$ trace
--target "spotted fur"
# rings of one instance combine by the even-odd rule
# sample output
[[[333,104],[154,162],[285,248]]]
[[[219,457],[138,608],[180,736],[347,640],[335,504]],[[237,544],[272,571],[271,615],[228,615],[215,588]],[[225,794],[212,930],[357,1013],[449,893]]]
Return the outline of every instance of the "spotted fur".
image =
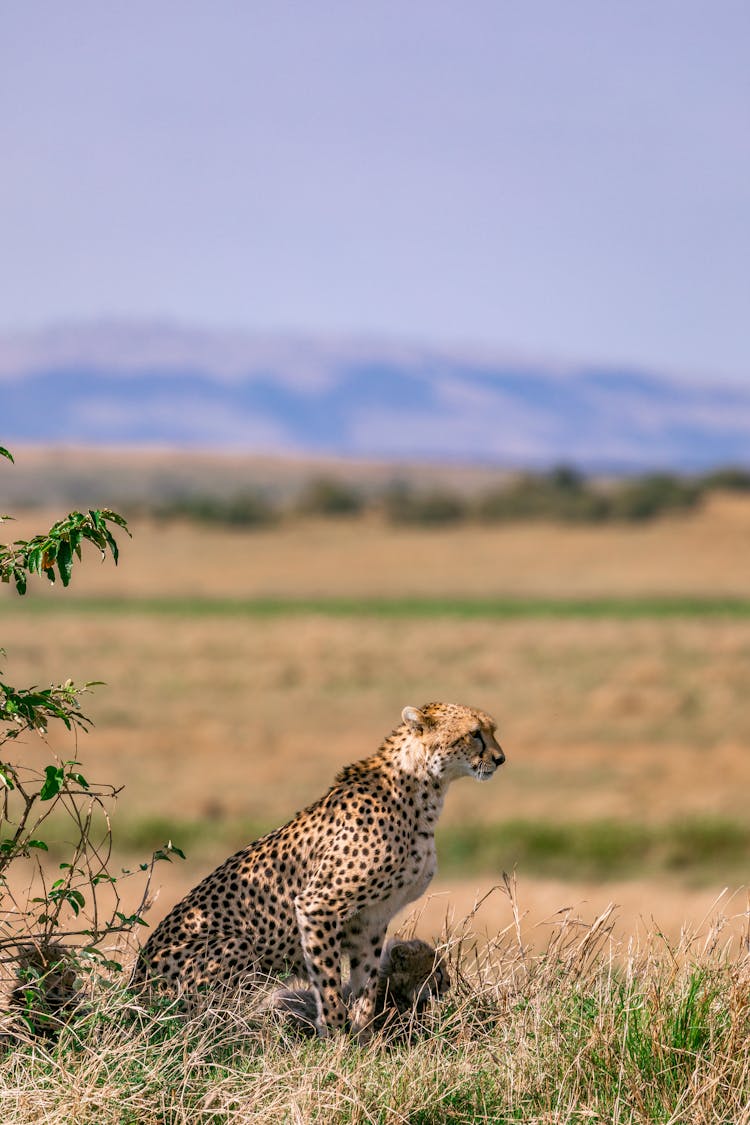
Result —
[[[306,975],[318,999],[317,1033],[322,1037],[347,1025],[348,1013],[342,996],[341,953],[347,953],[351,969],[351,1028],[360,1039],[367,1039],[375,1007],[379,966],[388,923],[401,908],[422,895],[436,871],[434,833],[449,783],[463,775],[486,781],[505,759],[495,738],[495,721],[484,712],[460,705],[431,702],[420,709],[405,707],[400,725],[387,737],[375,755],[343,769],[325,795],[281,827],[237,852],[185,896],[155,930],[141,953],[134,973],[133,984],[151,981],[173,996],[190,996],[198,990],[239,981],[253,973]]]

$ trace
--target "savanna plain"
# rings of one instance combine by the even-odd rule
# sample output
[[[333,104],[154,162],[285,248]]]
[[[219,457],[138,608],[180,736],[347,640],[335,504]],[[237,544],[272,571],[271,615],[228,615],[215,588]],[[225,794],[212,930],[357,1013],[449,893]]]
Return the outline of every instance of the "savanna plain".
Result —
[[[51,730],[47,747],[27,740],[28,761],[77,757],[90,777],[122,786],[111,815],[116,864],[129,867],[170,838],[188,857],[156,868],[145,919],[151,926],[219,860],[322,794],[341,765],[373,752],[405,706],[442,698],[477,705],[495,715],[508,762],[490,784],[455,783],[437,834],[440,872],[426,900],[393,928],[437,943],[449,959],[455,986],[411,1039],[361,1048],[345,1041],[303,1042],[255,1018],[251,996],[185,1019],[169,1011],[150,1013],[115,986],[100,986],[85,1015],[51,1042],[23,1041],[4,1053],[3,1121],[8,1122],[451,1122],[750,1122],[750,977],[748,920],[750,751],[750,500],[716,492],[697,511],[636,525],[564,526],[545,522],[433,528],[392,527],[373,517],[290,520],[269,528],[234,530],[135,516],[117,569],[88,556],[69,590],[33,588],[24,600],[3,594],[0,606],[6,677],[15,683],[103,680],[86,702],[96,727],[76,743]],[[13,524],[13,536],[43,527],[52,513],[33,511]]]

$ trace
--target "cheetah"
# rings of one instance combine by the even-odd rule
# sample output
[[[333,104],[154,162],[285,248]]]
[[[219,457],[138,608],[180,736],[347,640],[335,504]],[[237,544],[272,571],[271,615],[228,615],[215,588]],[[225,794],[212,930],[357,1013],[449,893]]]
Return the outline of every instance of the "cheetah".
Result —
[[[282,826],[238,851],[186,895],[156,928],[139,955],[132,979],[134,987],[150,984],[172,997],[191,998],[198,991],[246,980],[253,974],[306,976],[317,998],[316,1031],[321,1039],[348,1026],[358,1040],[365,1043],[372,1033],[380,963],[388,923],[401,908],[423,895],[436,870],[434,834],[449,783],[465,775],[482,782],[492,777],[506,758],[495,737],[496,723],[487,713],[462,705],[433,702],[420,708],[404,707],[400,722],[373,756],[343,768],[326,794]],[[341,953],[348,955],[350,968],[350,1012],[342,996]]]
[[[28,942],[19,945],[12,963],[12,979],[3,981],[3,996],[0,1005],[7,1010],[7,1030],[0,1037],[6,1039],[12,1037],[18,1027],[23,1026],[36,1037],[53,1037],[68,1018],[80,1010],[75,951],[56,941]]]
[[[384,949],[380,964],[372,1028],[378,1031],[398,1032],[404,1030],[404,1017],[420,1016],[432,999],[438,999],[450,991],[451,983],[449,971],[445,961],[430,944],[418,939],[390,941]],[[318,1011],[316,994],[309,988],[278,988],[269,997],[263,1008],[274,1013],[289,1029],[309,1037],[315,1034]],[[345,1002],[351,1000],[351,986],[347,984],[343,986],[342,995]]]

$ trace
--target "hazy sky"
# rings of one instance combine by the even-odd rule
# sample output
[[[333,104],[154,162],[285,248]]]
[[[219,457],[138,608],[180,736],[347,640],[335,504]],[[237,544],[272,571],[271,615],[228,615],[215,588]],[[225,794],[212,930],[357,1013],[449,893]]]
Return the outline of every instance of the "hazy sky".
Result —
[[[28,1],[4,5],[0,21],[0,257],[3,276],[0,331],[99,317],[165,318],[195,324],[335,333],[381,333],[428,342],[474,342],[539,356],[652,365],[666,371],[750,379],[750,10],[747,0],[454,0],[307,1],[139,0],[126,3]]]

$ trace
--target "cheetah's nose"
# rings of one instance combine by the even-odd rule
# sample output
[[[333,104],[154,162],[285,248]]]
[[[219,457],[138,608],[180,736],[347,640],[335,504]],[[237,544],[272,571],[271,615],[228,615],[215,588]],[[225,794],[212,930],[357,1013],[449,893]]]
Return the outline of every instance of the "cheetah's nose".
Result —
[[[502,749],[498,748],[498,753],[493,753],[492,757],[495,767],[499,767],[501,765],[505,762],[505,755]]]

